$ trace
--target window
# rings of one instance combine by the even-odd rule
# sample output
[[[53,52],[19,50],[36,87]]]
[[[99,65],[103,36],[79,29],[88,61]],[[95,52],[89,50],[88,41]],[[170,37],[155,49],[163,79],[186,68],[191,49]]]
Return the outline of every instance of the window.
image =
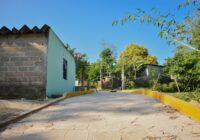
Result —
[[[67,60],[63,59],[63,77],[66,81],[67,79]]]

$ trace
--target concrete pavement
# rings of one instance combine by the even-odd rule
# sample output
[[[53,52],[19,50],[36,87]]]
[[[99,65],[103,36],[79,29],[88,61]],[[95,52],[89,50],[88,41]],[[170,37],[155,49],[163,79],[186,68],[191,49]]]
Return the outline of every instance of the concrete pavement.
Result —
[[[136,94],[124,93],[117,93],[103,92],[104,91],[94,94],[90,94],[82,96],[70,98],[51,106],[16,123],[11,125],[5,130],[0,133],[0,140],[47,140],[45,139],[52,140],[191,140],[200,140],[200,123],[198,123],[168,107],[158,102],[150,97]]]

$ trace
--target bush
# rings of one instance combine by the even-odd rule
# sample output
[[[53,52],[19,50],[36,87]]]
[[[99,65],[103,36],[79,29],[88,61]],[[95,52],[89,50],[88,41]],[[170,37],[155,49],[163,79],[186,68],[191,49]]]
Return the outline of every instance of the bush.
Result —
[[[155,88],[155,90],[157,90],[163,92],[176,92],[177,90],[176,84],[173,82],[168,83],[166,84],[167,83],[163,84],[158,83]]]
[[[189,101],[193,100],[199,102],[200,104],[200,92],[188,92],[184,93],[175,93],[169,94],[175,97],[189,102]]]
[[[131,81],[127,81],[126,84],[126,89],[132,89],[136,87],[134,82]]]

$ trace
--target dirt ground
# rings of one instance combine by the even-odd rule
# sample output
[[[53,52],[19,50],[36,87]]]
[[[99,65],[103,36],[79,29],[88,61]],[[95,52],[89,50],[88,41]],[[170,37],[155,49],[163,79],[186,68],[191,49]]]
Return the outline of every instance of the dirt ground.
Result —
[[[199,123],[159,102],[150,97],[142,95],[126,93],[121,93],[99,92],[100,93],[86,95],[67,99],[47,108],[28,117],[14,124],[8,126],[4,131],[0,132],[0,139],[3,140],[71,140],[200,140],[200,123]]]
[[[47,102],[49,101],[44,101],[30,100],[21,99],[23,100],[17,100],[11,99],[13,100],[0,100],[0,123],[11,118],[16,116],[23,112],[28,111],[34,108]]]

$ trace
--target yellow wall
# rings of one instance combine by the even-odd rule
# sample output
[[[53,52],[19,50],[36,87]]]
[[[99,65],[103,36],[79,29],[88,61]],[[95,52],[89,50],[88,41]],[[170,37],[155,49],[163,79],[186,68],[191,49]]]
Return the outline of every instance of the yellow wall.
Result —
[[[184,101],[176,98],[169,95],[168,95],[154,91],[142,89],[137,91],[131,92],[133,93],[137,93],[150,96],[158,100],[167,105],[168,105],[174,109],[175,109],[194,119],[200,122],[200,107],[194,105]]]

